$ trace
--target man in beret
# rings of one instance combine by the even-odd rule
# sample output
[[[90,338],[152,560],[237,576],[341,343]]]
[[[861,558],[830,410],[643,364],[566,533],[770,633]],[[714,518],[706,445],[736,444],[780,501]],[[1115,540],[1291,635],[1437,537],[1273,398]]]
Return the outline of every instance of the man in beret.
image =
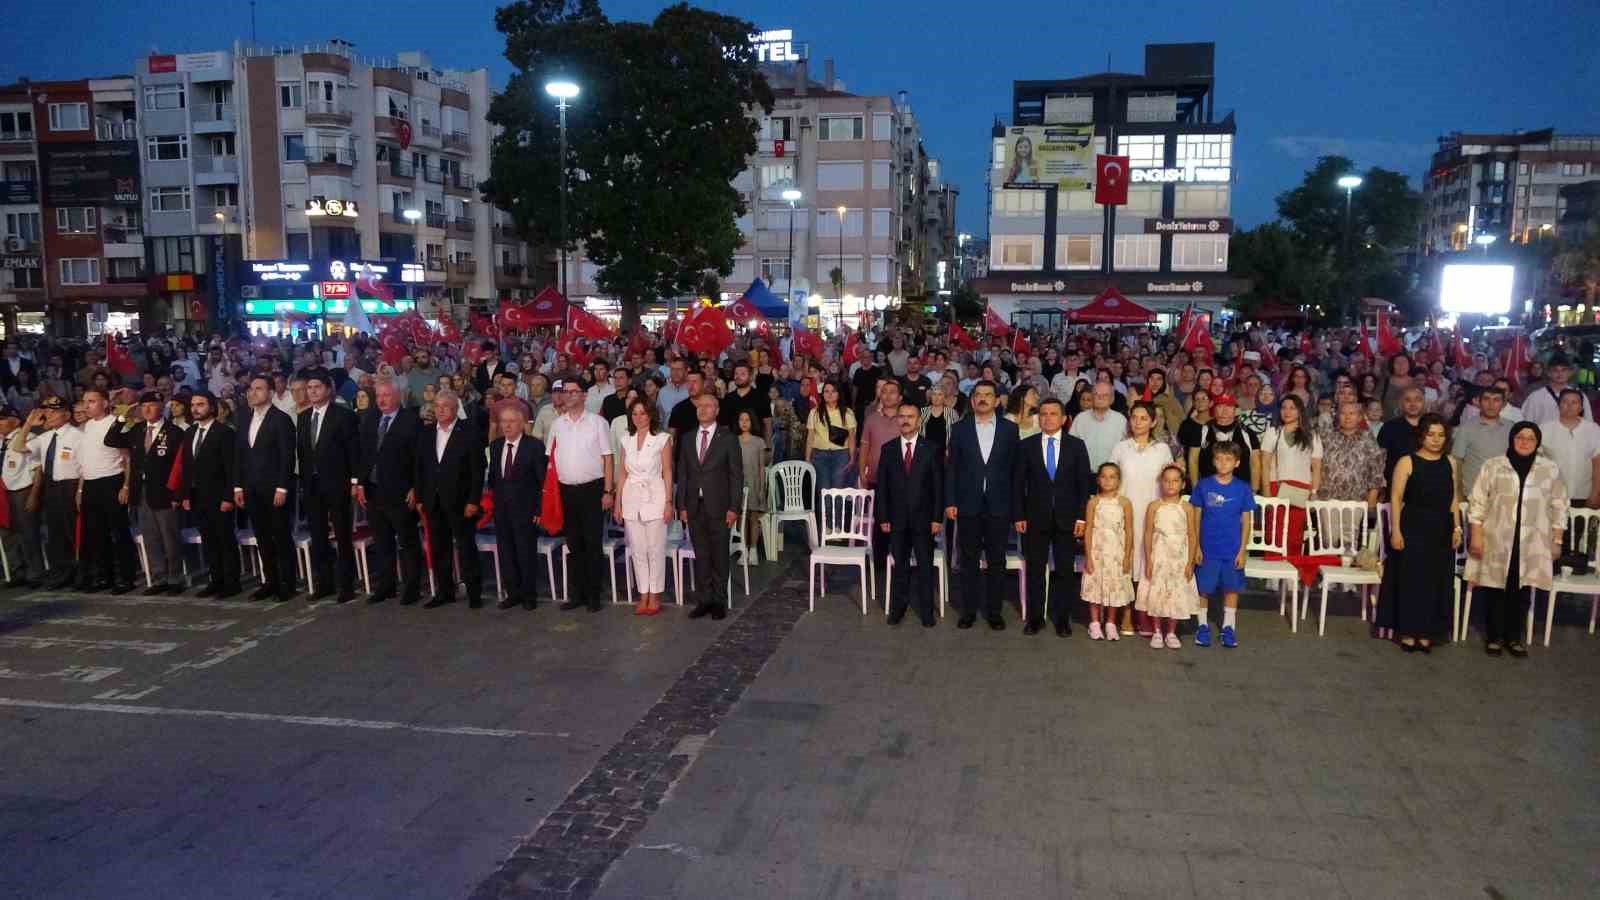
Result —
[[[9,448],[13,453],[26,449],[40,465],[35,488],[28,502],[29,507],[38,513],[46,531],[47,541],[45,545],[51,576],[44,586],[55,589],[65,589],[73,583],[77,567],[73,544],[75,533],[79,498],[81,430],[72,423],[72,410],[61,396],[49,396],[42,400],[12,437]],[[35,426],[42,429],[38,435],[30,435]]]
[[[14,451],[10,446],[12,437],[20,432],[25,442],[27,432],[21,428],[22,416],[13,406],[0,407],[0,440],[3,444],[0,467],[7,495],[9,526],[0,531],[9,568],[7,587],[27,587],[44,575],[38,524],[34,509],[30,508],[30,497],[34,498],[33,508],[37,506],[35,491],[40,466],[38,460],[23,444],[22,449]]]
[[[163,402],[159,393],[145,392],[139,396],[137,407],[130,407],[121,427],[110,429],[104,439],[107,446],[127,450],[129,454],[125,503],[135,515],[145,548],[149,583],[144,596],[182,592],[182,546],[179,540],[177,514],[174,502],[175,489],[169,487],[172,471],[186,439],[181,426],[163,421]]]

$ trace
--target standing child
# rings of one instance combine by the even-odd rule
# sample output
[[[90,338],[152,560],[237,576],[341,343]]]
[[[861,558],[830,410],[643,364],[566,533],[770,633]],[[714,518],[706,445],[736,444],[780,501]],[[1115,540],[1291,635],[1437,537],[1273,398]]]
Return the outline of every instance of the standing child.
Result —
[[[1121,473],[1118,464],[1106,462],[1096,471],[1100,493],[1089,500],[1085,516],[1090,524],[1084,535],[1085,552],[1083,581],[1080,592],[1090,607],[1089,635],[1091,640],[1118,640],[1120,635],[1113,614],[1105,610],[1127,607],[1134,597],[1131,577],[1133,561],[1133,515],[1130,501],[1120,495]]]
[[[760,520],[766,506],[766,477],[768,444],[755,431],[754,415],[747,411],[741,411],[737,419],[738,437],[743,467],[745,498],[748,503],[748,515],[742,524],[746,552],[753,550],[760,535]],[[760,555],[751,553],[751,561],[759,561]]]
[[[1191,495],[1190,503],[1199,509],[1199,559],[1195,571],[1197,589],[1203,602],[1196,610],[1198,625],[1195,636],[1196,646],[1207,647],[1211,642],[1210,626],[1207,620],[1210,598],[1219,591],[1223,594],[1224,612],[1221,642],[1226,649],[1237,646],[1235,619],[1239,592],[1244,586],[1245,549],[1252,526],[1251,514],[1256,506],[1251,488],[1233,475],[1243,451],[1233,441],[1221,441],[1211,447],[1214,474],[1200,480]]]
[[[1159,481],[1160,496],[1150,504],[1145,515],[1145,571],[1137,595],[1136,608],[1150,619],[1153,629],[1150,644],[1152,648],[1180,649],[1181,642],[1176,633],[1176,621],[1187,618],[1201,608],[1193,574],[1197,543],[1198,515],[1180,499],[1184,478],[1181,467],[1171,463],[1161,471]]]

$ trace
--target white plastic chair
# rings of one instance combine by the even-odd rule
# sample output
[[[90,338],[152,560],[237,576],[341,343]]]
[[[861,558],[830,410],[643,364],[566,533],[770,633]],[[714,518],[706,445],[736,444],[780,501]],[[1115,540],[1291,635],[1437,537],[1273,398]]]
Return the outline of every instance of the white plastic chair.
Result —
[[[946,546],[948,531],[942,529],[940,535],[936,536],[932,544],[931,564],[934,570],[938,593],[938,601],[939,617],[945,616],[948,600],[948,579]],[[886,616],[890,611],[890,603],[892,595],[892,580],[896,557],[890,552],[886,557],[885,596],[884,607]]]
[[[817,543],[816,523],[812,501],[813,492],[806,487],[817,483],[814,466],[803,461],[786,461],[770,466],[767,473],[768,489],[768,511],[761,516],[761,528],[766,541],[768,560],[777,560],[782,543],[781,525],[785,522],[800,521],[805,522],[810,546],[814,547]]]
[[[538,537],[537,542],[537,549],[539,554],[545,557],[547,565],[547,571],[553,602],[560,603],[566,602],[568,591],[565,540],[560,537]],[[560,596],[556,596],[556,588],[554,559],[559,548],[563,556],[562,579],[562,588]]]
[[[1459,504],[1459,519],[1458,524],[1461,529],[1462,539],[1455,555],[1455,566],[1452,580],[1453,594],[1451,640],[1458,641],[1464,639],[1464,626],[1462,622],[1463,601],[1465,577],[1465,568],[1468,557],[1469,540],[1471,527],[1468,517],[1468,502],[1463,500]]]
[[[497,537],[496,532],[491,531],[476,531],[475,536],[475,543],[479,554],[487,553],[491,555],[493,568],[496,580],[496,590],[499,600],[504,601],[506,597],[506,593],[501,571]]]
[[[730,566],[736,552],[743,568],[744,590],[745,596],[749,597],[749,549],[744,540],[741,526],[737,523],[729,532],[729,552]],[[674,582],[681,582],[681,573],[685,562],[695,560],[695,550],[685,530],[682,538],[673,550],[673,562],[676,573]],[[748,510],[749,490],[747,486],[742,493],[741,509],[738,523],[744,523]],[[729,609],[732,610],[732,571],[730,567],[726,587],[728,599]]]
[[[1280,615],[1284,614],[1287,601],[1292,633],[1298,631],[1300,590],[1298,570],[1285,559],[1269,560],[1260,557],[1266,554],[1287,556],[1290,513],[1291,507],[1287,500],[1256,495],[1255,501],[1257,509],[1253,516],[1253,527],[1248,545],[1244,573],[1246,577],[1276,582],[1280,604]]]
[[[1318,500],[1308,503],[1306,537],[1308,555],[1357,555],[1365,545],[1369,531],[1367,504],[1363,501]],[[1381,581],[1378,573],[1353,566],[1326,565],[1319,568],[1322,579],[1321,601],[1318,636],[1324,636],[1329,586],[1335,582],[1360,588],[1361,618],[1365,620],[1368,601],[1368,589],[1378,587]],[[1380,524],[1387,514],[1388,504],[1380,504],[1378,511]],[[1378,552],[1381,560],[1383,552],[1381,539],[1384,530],[1380,526]],[[1309,591],[1301,615],[1309,605]]]
[[[154,587],[149,564],[146,544],[141,530],[133,528],[130,533],[138,554],[139,559],[146,582],[146,588]],[[6,577],[9,581],[9,566],[6,565]],[[3,545],[0,545],[0,556],[3,556]]]
[[[822,524],[818,544],[812,549],[808,570],[808,602],[810,611],[814,611],[816,598],[819,592],[817,573],[821,572],[821,589],[825,591],[826,566],[843,565],[857,567],[860,572],[862,614],[867,615],[869,597],[875,600],[872,549],[873,509],[874,493],[867,489],[826,489],[821,492]]]
[[[1592,570],[1588,575],[1567,574],[1555,576],[1547,600],[1543,645],[1548,648],[1551,639],[1553,616],[1557,595],[1563,592],[1591,596],[1591,612],[1589,633],[1594,635],[1596,628],[1596,613],[1600,611],[1600,558],[1600,520],[1600,509],[1569,509],[1567,531],[1569,545],[1585,554]],[[1533,617],[1533,604],[1529,605],[1529,624],[1531,629]]]
[[[308,594],[316,594],[310,547],[310,535],[305,529],[296,529],[292,534],[292,540],[295,548],[297,568],[302,569],[306,582],[306,590]]]

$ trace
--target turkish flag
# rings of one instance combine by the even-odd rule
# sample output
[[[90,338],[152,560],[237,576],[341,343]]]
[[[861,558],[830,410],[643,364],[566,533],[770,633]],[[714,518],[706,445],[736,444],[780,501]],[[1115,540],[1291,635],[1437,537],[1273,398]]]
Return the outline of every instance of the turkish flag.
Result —
[[[374,272],[371,268],[361,264],[357,269],[357,276],[355,281],[358,297],[362,294],[371,296],[392,307],[396,305],[393,292],[389,285],[382,281],[382,276]]]
[[[567,326],[576,335],[593,340],[607,339],[613,336],[612,330],[598,317],[574,305],[568,305]]]
[[[820,359],[823,353],[823,345],[819,336],[808,329],[802,329],[794,333],[792,344],[795,355],[804,355]]]
[[[106,360],[107,366],[120,376],[129,377],[137,373],[137,366],[129,354],[116,343],[109,331],[106,335]]]
[[[531,302],[531,316],[529,320],[530,325],[564,325],[568,302],[564,296],[554,288],[547,286],[536,295]]]
[[[671,313],[663,326],[662,336],[664,343],[670,346],[676,341],[681,324],[676,313]]]
[[[577,332],[569,331],[558,346],[558,352],[569,356],[577,366],[583,367],[588,364],[590,353],[583,348],[579,341]]]
[[[859,332],[855,331],[851,331],[847,328],[847,332],[844,344],[842,357],[843,363],[848,364],[854,361],[860,345],[860,339]]]
[[[642,325],[636,325],[635,329],[630,337],[627,350],[631,354],[641,354],[650,349],[650,341]]]
[[[1096,155],[1096,170],[1095,203],[1105,205],[1126,205],[1130,175],[1130,158],[1125,156]]]
[[[1004,337],[1009,333],[1010,327],[992,307],[986,307],[985,316],[985,327],[988,334]]]
[[[203,321],[207,319],[207,311],[205,303],[202,299],[196,298],[190,301],[189,311],[191,320],[199,321]]]
[[[1436,327],[1430,328],[1429,354],[1430,362],[1435,359],[1443,361],[1445,358],[1445,353],[1442,341]]]
[[[1525,335],[1517,335],[1507,353],[1505,361],[1504,376],[1511,384],[1514,390],[1519,388],[1522,379],[1525,375],[1525,370],[1528,364],[1527,339]]]
[[[753,303],[747,296],[742,295],[727,307],[727,311],[738,325],[748,326],[752,321],[764,321],[764,317]]]
[[[1019,360],[1025,359],[1031,352],[1031,347],[1019,328],[1013,333],[1011,347],[1014,357]]]
[[[975,350],[978,346],[976,341],[958,324],[952,321],[949,330],[948,340],[957,347],[964,350]]]
[[[1370,363],[1374,356],[1365,323],[1361,322],[1359,330],[1360,350]]]
[[[459,329],[451,319],[447,318],[442,318],[440,324],[439,338],[444,341],[454,343],[461,340],[462,335]]]
[[[699,306],[685,320],[679,329],[679,343],[691,352],[714,357],[734,340],[724,311],[719,307]]]
[[[1403,347],[1400,341],[1394,335],[1388,326],[1388,316],[1380,314],[1378,322],[1378,351],[1382,356],[1390,357],[1403,353]]]
[[[1456,367],[1465,368],[1472,366],[1473,358],[1464,345],[1460,324],[1458,324],[1453,333],[1454,356]]]

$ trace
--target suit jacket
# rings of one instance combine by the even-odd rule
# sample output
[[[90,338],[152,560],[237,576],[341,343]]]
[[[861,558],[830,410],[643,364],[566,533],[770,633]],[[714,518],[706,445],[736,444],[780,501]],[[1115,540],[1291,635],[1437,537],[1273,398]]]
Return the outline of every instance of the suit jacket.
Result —
[[[674,471],[674,505],[693,514],[702,508],[716,515],[739,511],[744,480],[741,450],[735,432],[717,424],[708,445],[704,462],[700,462],[698,444],[699,422],[679,436]]]
[[[509,471],[502,471],[506,442],[505,438],[498,438],[489,445],[488,486],[493,491],[495,518],[499,519],[502,513],[520,523],[531,524],[531,519],[539,515],[543,488],[547,469],[546,451],[542,442],[530,436],[524,436],[517,442],[515,455]]]
[[[944,473],[944,496],[946,505],[956,505],[960,517],[987,515],[1013,521],[1012,471],[1019,442],[1017,426],[997,413],[995,435],[989,458],[985,463],[977,435],[975,417],[963,418],[952,427]]]
[[[399,502],[414,488],[417,437],[423,430],[418,409],[414,407],[402,407],[396,412],[380,448],[378,434],[383,413],[374,406],[369,408],[359,419],[359,458],[363,466],[357,475],[368,491],[368,501]]]
[[[1053,525],[1057,528],[1071,530],[1076,521],[1084,520],[1087,502],[1095,491],[1085,443],[1064,431],[1058,433],[1056,472],[1054,480],[1050,479],[1044,460],[1044,434],[1033,435],[1020,443],[1014,473],[1012,492],[1015,499],[1014,521],[1025,521],[1032,525]]]
[[[879,452],[874,506],[876,522],[890,524],[892,531],[916,531],[928,535],[930,524],[944,521],[942,449],[924,437],[917,437],[909,474],[905,468],[900,436],[884,444]]]
[[[38,385],[37,371],[34,362],[18,357],[19,373],[12,373],[10,361],[0,357],[0,391],[16,387],[19,383],[18,374],[23,371],[32,372],[35,377],[33,383]]]
[[[235,486],[247,490],[274,491],[280,489],[292,492],[296,441],[295,423],[288,414],[273,406],[268,406],[265,418],[259,429],[254,447],[250,445],[249,430],[254,412],[247,404],[238,413],[235,424],[237,461]]]
[[[485,454],[483,437],[466,421],[459,418],[455,421],[442,457],[436,456],[437,425],[419,430],[416,445],[415,488],[418,500],[430,516],[445,514],[460,519],[467,504],[475,504],[481,499],[484,480]]]
[[[178,500],[188,499],[195,510],[216,511],[221,501],[233,502],[232,488],[242,483],[237,474],[236,431],[227,423],[213,420],[198,451],[189,453],[185,456]],[[198,424],[185,433],[186,446],[193,452]]]
[[[301,480],[310,488],[313,484],[319,496],[332,501],[350,494],[353,480],[361,476],[361,448],[357,416],[351,409],[330,402],[313,445],[312,422],[313,409],[309,408],[299,411],[296,442]]]
[[[181,427],[169,422],[160,423],[159,430],[149,453],[145,449],[146,432],[150,429],[146,422],[140,421],[132,428],[112,427],[105,436],[105,445],[129,450],[129,507],[136,507],[146,499],[150,508],[159,510],[171,508],[175,494],[166,487],[172,468],[186,440],[186,432]]]
[[[479,394],[486,397],[490,394],[493,386],[493,378],[506,370],[505,362],[498,362],[492,375],[488,370],[487,363],[480,362],[474,369],[473,384]]]

